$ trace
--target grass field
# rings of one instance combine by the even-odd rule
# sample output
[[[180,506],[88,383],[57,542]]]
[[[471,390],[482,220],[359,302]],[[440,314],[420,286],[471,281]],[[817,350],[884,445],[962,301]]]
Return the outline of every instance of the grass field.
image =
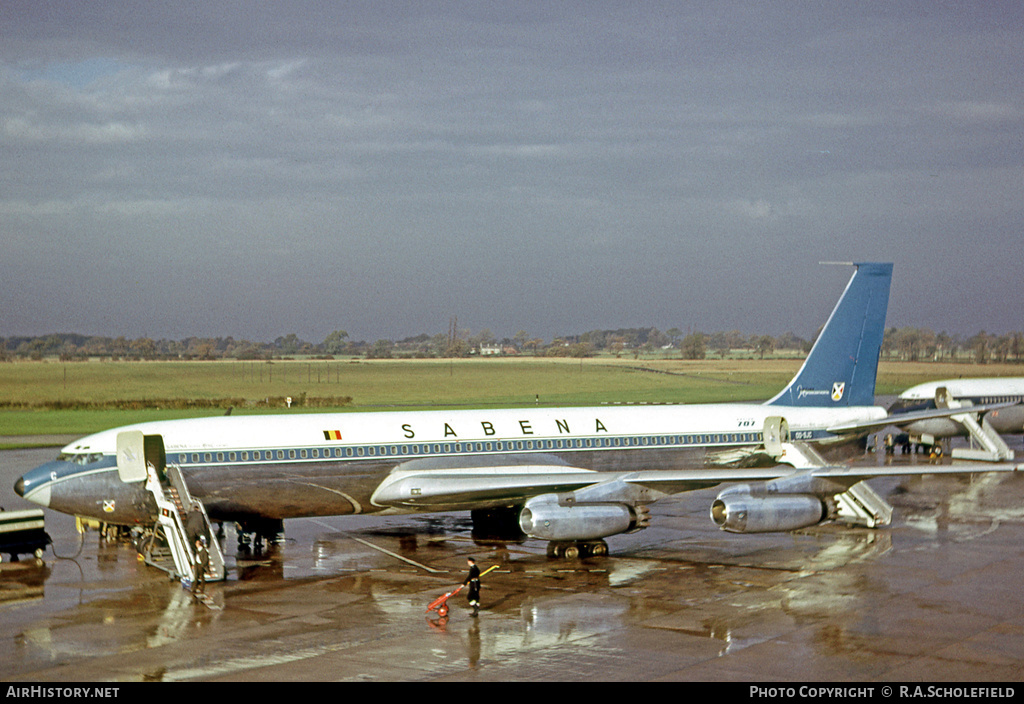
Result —
[[[0,435],[81,434],[144,420],[220,415],[231,405],[236,413],[283,412],[286,397],[293,398],[292,412],[374,410],[401,407],[485,407],[716,402],[765,400],[781,389],[801,365],[800,359],[683,361],[597,358],[578,360],[523,358],[519,359],[295,361],[255,362],[23,362],[0,364]],[[876,392],[887,396],[924,381],[962,376],[1012,376],[1024,373],[1020,366],[916,363],[881,363]]]

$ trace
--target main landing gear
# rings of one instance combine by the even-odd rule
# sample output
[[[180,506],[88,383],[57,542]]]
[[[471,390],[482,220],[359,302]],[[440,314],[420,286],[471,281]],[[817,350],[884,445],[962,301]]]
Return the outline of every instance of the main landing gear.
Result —
[[[522,510],[521,505],[508,508],[476,509],[470,512],[473,522],[473,538],[480,540],[501,540],[511,542],[524,542],[528,537],[522,530],[519,523],[519,517]],[[573,560],[581,558],[607,556],[610,549],[604,540],[593,540],[571,541],[549,541],[547,548],[548,558]]]
[[[551,541],[547,547],[547,557],[552,558],[560,558],[570,560],[581,558],[607,556],[609,551],[607,543],[602,540],[597,541]]]

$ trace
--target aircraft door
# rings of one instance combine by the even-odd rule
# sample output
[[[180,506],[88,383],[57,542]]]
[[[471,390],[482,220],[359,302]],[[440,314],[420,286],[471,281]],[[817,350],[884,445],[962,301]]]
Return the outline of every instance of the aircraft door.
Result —
[[[166,458],[162,436],[158,435],[144,435],[140,430],[117,433],[117,464],[119,476],[122,482],[129,483],[145,481],[147,476],[146,465],[150,463],[157,471],[159,476],[163,476],[166,463]]]
[[[789,442],[789,433],[787,421],[781,417],[773,416],[765,419],[763,434],[766,453],[777,460],[783,456],[783,444]]]
[[[143,481],[147,478],[146,465],[145,441],[143,432],[135,430],[117,433],[117,466],[119,476],[122,482],[129,483]]]

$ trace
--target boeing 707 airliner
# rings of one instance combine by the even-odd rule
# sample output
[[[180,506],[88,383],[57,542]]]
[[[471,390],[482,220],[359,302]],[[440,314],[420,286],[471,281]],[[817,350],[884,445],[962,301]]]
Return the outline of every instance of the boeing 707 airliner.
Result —
[[[802,367],[782,391],[765,403],[375,412],[203,418],[137,424],[94,434],[67,445],[56,460],[26,473],[14,487],[25,498],[58,511],[122,525],[152,527],[160,512],[154,498],[166,472],[173,471],[214,521],[236,521],[248,530],[271,534],[283,527],[283,519],[328,515],[469,510],[478,524],[490,519],[549,543],[550,555],[606,554],[605,538],[648,526],[648,505],[666,495],[737,481],[715,499],[710,516],[722,529],[738,533],[792,530],[834,519],[852,504],[870,526],[886,518],[854,489],[865,478],[887,474],[964,470],[947,467],[851,467],[840,460],[862,453],[866,436],[889,422],[886,410],[874,404],[875,382],[887,310],[892,264],[860,263]],[[148,469],[131,470],[132,463],[144,456]],[[921,414],[930,417],[949,412],[934,408]]]

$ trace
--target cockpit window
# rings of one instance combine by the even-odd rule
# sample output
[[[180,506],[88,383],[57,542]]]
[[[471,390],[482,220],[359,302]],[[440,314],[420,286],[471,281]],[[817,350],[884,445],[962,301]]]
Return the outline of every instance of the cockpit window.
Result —
[[[58,456],[57,461],[68,462],[83,466],[96,463],[102,460],[104,456],[102,453],[62,453]]]

